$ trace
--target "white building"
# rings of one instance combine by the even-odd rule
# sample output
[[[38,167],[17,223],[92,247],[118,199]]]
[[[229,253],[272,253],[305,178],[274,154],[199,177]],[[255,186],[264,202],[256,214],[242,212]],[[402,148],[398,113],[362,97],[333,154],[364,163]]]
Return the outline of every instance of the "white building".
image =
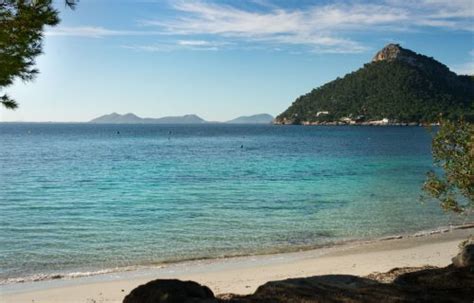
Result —
[[[317,111],[316,117],[319,117],[321,115],[327,115],[330,113],[327,111],[319,111],[318,113]]]

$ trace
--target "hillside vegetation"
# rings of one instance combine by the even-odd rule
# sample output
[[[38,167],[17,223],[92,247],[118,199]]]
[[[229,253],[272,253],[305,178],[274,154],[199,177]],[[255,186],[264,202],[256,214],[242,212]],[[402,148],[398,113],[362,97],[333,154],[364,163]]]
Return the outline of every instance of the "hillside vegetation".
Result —
[[[474,111],[474,78],[470,76],[459,76],[449,70],[446,66],[431,58],[418,54],[394,44],[390,44],[376,54],[372,62],[365,65],[360,69],[328,83],[296,99],[290,107],[276,118],[277,123],[288,124],[297,124],[305,122],[319,122],[338,121],[343,118],[361,121],[379,120],[385,118],[395,122],[436,122],[440,114],[453,118],[461,115],[470,116]]]

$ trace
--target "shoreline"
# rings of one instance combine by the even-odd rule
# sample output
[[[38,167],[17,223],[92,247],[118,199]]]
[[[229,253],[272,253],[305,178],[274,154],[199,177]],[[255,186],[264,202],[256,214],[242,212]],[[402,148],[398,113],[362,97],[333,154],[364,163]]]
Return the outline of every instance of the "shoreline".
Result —
[[[325,274],[345,274],[366,275],[376,271],[383,272],[395,267],[432,265],[437,266],[444,266],[450,263],[451,258],[456,254],[458,243],[474,233],[474,222],[462,225],[446,227],[404,235],[396,235],[369,240],[353,241],[328,247],[285,253],[232,257],[228,258],[196,260],[169,264],[153,267],[133,269],[128,271],[113,272],[76,278],[57,279],[0,285],[0,298],[6,302],[71,302],[91,302],[90,300],[113,302],[119,302],[130,290],[139,285],[158,278],[177,278],[185,280],[193,280],[209,286],[215,294],[226,293],[248,294],[253,292],[260,285],[268,281],[297,277]]]
[[[388,123],[375,121],[361,122],[349,122],[351,123],[339,121],[327,122],[318,122],[302,121],[304,122],[294,124],[294,123],[273,122],[272,125],[287,126],[295,125],[298,126],[360,126],[358,127],[365,126],[372,126],[370,127],[379,126],[386,127],[391,126],[414,127],[431,127],[440,126],[439,122],[437,123],[432,123],[410,122],[386,122]]]
[[[252,254],[244,254],[228,255],[220,257],[192,258],[174,261],[173,260],[141,265],[134,265],[85,271],[76,271],[35,274],[23,277],[9,278],[0,281],[0,288],[18,285],[48,281],[67,280],[72,280],[90,277],[117,274],[124,274],[131,272],[154,270],[172,266],[177,266],[183,264],[187,264],[207,262],[216,262],[235,259],[248,258],[266,256],[275,256],[331,249],[336,249],[341,246],[365,244],[398,239],[403,239],[417,237],[424,237],[435,234],[440,234],[460,229],[474,229],[474,222],[456,225],[442,226],[432,229],[422,230],[378,237],[374,238],[340,240],[323,244],[315,245],[292,247],[290,246],[286,249],[279,249],[264,251]]]

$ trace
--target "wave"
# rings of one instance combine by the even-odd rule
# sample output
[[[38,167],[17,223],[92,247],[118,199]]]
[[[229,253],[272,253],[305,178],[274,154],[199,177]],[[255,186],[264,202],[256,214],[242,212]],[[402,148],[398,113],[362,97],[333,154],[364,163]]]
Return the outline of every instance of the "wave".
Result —
[[[0,280],[0,285],[12,284],[16,283],[35,282],[50,280],[65,279],[70,279],[101,275],[122,272],[126,272],[133,271],[145,268],[151,268],[148,266],[146,267],[142,266],[128,266],[126,267],[120,267],[105,269],[94,271],[75,272],[67,273],[57,273],[43,274],[45,273],[36,274],[24,277],[9,278]],[[164,266],[156,266],[157,269]]]
[[[250,254],[232,255],[219,257],[199,258],[193,258],[182,260],[163,262],[158,265],[141,265],[121,267],[117,267],[92,271],[75,272],[65,273],[48,273],[50,274],[41,273],[23,277],[19,277],[0,279],[0,285],[4,285],[22,283],[64,279],[71,279],[110,274],[136,271],[141,270],[161,269],[168,265],[175,264],[182,264],[188,262],[195,262],[208,260],[218,260],[261,255],[273,255],[285,253],[299,252],[331,247],[351,243],[364,243],[380,241],[386,241],[407,238],[411,238],[422,237],[449,232],[453,230],[474,228],[474,222],[458,225],[444,226],[433,229],[419,231],[414,233],[406,234],[393,235],[371,239],[354,239],[320,245],[316,245],[304,247],[289,247],[285,250],[280,250],[268,251],[260,253]]]

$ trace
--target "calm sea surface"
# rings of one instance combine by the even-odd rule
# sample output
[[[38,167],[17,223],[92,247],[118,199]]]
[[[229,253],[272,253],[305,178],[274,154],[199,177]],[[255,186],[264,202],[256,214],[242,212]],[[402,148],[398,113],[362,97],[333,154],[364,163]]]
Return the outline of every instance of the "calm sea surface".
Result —
[[[443,214],[436,203],[420,204],[421,185],[432,164],[429,133],[422,127],[324,127],[233,125],[136,125],[40,124],[0,124],[0,281],[14,278],[93,271],[192,259],[295,250],[353,239],[364,239],[430,229],[460,222],[459,218]]]

